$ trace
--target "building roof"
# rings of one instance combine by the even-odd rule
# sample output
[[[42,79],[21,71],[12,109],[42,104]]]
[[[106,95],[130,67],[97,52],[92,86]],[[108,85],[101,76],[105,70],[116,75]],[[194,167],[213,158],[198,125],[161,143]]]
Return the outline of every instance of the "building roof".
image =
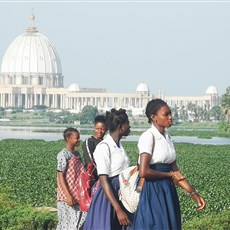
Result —
[[[149,91],[148,87],[146,83],[143,82],[139,84],[136,89],[136,92],[149,92]]]
[[[35,18],[33,14],[30,18],[32,26],[27,28],[26,32],[22,34],[15,38],[6,51],[2,61],[1,72],[9,75],[13,74],[22,73],[26,75],[35,73],[46,74],[46,73],[51,74],[61,74],[62,72],[60,59],[56,49],[46,36],[38,32],[37,28],[34,25],[34,20]]]
[[[218,94],[217,90],[215,86],[209,86],[206,91],[206,94],[211,95],[215,95],[213,94],[217,95]]]
[[[68,87],[68,91],[75,92],[79,92],[80,90],[80,88],[78,84],[77,83],[73,83]]]

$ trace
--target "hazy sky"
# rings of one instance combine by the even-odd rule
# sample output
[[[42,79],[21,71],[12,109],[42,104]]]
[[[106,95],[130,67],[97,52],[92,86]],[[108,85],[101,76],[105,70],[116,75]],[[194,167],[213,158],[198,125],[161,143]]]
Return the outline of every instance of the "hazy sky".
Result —
[[[60,56],[65,88],[74,82],[78,83],[80,87],[91,87],[106,88],[108,92],[135,92],[137,85],[141,82],[146,82],[152,94],[163,90],[167,96],[194,95],[203,95],[210,84],[216,87],[221,96],[230,84],[230,1],[126,1],[89,1],[60,1],[38,2],[27,1],[21,2],[0,2],[1,12],[0,17],[0,62],[7,48],[14,39],[21,34],[31,25],[29,17],[32,13],[32,7],[35,18],[35,27],[54,44]]]

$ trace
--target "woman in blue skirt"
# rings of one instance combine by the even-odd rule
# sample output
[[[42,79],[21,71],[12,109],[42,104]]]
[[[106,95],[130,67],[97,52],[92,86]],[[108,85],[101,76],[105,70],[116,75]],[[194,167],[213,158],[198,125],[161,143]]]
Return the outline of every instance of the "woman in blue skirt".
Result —
[[[88,212],[84,226],[84,230],[113,230],[126,229],[130,228],[131,223],[133,216],[125,210],[118,198],[119,182],[118,177],[122,170],[123,170],[129,166],[129,160],[127,155],[120,141],[123,136],[127,136],[130,132],[130,127],[128,117],[126,113],[126,110],[122,109],[117,110],[112,108],[111,112],[106,111],[106,117],[107,125],[109,132],[105,139],[100,142],[96,147],[94,153],[94,158],[97,166],[97,170],[99,177],[99,185],[97,191],[93,197],[91,205]]]
[[[137,230],[181,230],[181,218],[179,201],[175,185],[176,184],[187,191],[193,199],[200,206],[196,210],[201,210],[205,208],[205,201],[186,180],[184,176],[180,172],[176,162],[176,152],[172,141],[165,128],[172,126],[172,116],[171,111],[166,102],[160,99],[153,99],[147,103],[146,110],[146,115],[152,126],[141,135],[138,143],[139,153],[139,165],[140,163],[139,173],[140,177],[144,177],[145,180],[137,209],[134,217],[132,229]]]

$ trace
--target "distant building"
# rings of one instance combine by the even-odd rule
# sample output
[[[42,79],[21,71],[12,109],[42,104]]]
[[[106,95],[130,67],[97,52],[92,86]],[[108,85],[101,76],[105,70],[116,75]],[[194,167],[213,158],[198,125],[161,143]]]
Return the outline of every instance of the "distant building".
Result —
[[[31,26],[27,28],[26,32],[15,38],[6,51],[2,61],[0,77],[0,107],[21,107],[29,109],[37,105],[43,105],[53,109],[64,109],[73,112],[80,112],[84,106],[89,105],[95,106],[100,110],[104,111],[113,108],[124,108],[127,110],[132,110],[133,115],[142,115],[145,109],[146,103],[150,100],[157,97],[163,99],[171,106],[176,106],[181,107],[186,106],[190,103],[209,109],[218,104],[218,94],[216,88],[213,86],[208,87],[204,96],[200,96],[190,97],[186,96],[180,97],[172,96],[168,96],[161,93],[155,95],[150,92],[146,83],[143,82],[138,85],[135,92],[131,93],[108,93],[106,89],[94,88],[80,88],[77,83],[73,83],[67,88],[63,87],[64,77],[62,73],[61,62],[57,50],[47,37],[40,33],[34,25],[34,15],[30,16]]]

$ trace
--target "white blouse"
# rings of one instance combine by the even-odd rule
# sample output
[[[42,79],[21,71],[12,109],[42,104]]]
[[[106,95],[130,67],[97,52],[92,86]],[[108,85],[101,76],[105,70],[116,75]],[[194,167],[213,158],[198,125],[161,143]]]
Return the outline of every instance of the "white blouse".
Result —
[[[120,147],[117,146],[112,137],[108,134],[105,139],[98,144],[93,154],[94,155],[95,163],[96,161],[98,175],[102,175],[103,174],[108,175],[110,178],[119,174],[125,169],[129,166],[129,159],[123,147],[122,146],[121,142],[119,143]]]
[[[150,128],[143,133],[142,134],[139,139],[138,146],[139,151],[139,155],[142,153],[148,153],[153,156],[152,157],[150,163],[150,164],[163,163],[171,163],[176,160],[176,153],[173,142],[171,138],[165,130],[165,137],[162,135],[154,125],[153,124]],[[140,155],[138,161],[140,164]],[[154,145],[154,151],[153,148],[153,143]],[[154,144],[153,140],[154,141],[156,142]]]

